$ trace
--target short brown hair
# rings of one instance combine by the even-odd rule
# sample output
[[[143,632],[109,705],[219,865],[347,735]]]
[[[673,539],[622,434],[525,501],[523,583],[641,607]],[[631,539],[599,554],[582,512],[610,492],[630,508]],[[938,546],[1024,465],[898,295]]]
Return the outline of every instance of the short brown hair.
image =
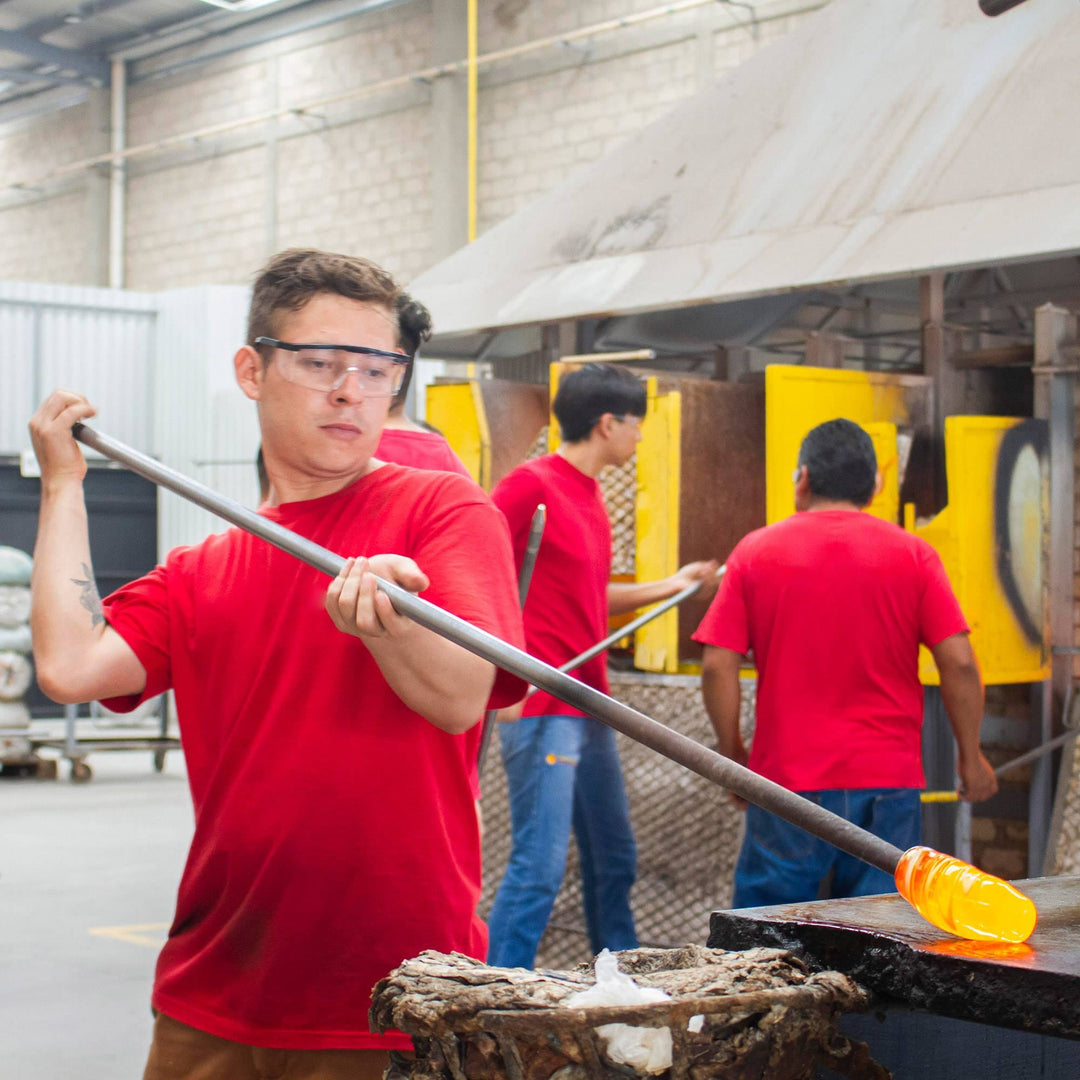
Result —
[[[294,248],[275,254],[259,272],[255,280],[248,319],[247,344],[253,346],[258,336],[277,337],[275,320],[278,311],[297,311],[317,294],[328,293],[385,307],[396,316],[401,289],[390,274],[376,264],[364,258],[309,249]]]

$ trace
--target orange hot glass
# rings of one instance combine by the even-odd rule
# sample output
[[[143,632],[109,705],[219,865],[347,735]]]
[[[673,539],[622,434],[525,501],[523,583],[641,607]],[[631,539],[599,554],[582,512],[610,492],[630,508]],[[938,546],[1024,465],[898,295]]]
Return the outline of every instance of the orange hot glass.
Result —
[[[961,860],[922,846],[915,846],[904,852],[894,873],[897,889],[925,919],[935,926],[963,938],[990,941],[1024,942],[1035,929],[1037,913],[1033,902],[1008,882],[980,870]]]

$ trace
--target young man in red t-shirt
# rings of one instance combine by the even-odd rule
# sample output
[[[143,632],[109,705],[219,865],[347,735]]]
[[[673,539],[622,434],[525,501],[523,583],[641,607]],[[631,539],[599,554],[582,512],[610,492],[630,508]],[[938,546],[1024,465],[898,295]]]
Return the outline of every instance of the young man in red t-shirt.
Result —
[[[942,697],[956,738],[962,798],[979,802],[997,791],[996,779],[978,745],[984,693],[967,626],[937,553],[924,541],[861,510],[872,500],[878,483],[876,457],[871,439],[856,423],[841,418],[813,428],[801,446],[795,478],[796,515],[748,535],[733,550],[719,591],[694,637],[704,644],[702,693],[723,754],[906,850],[920,841],[921,735],[923,695],[918,675],[918,645],[930,647],[940,672]],[[750,806],[735,876],[735,908],[813,900],[831,870],[833,896],[859,896],[895,890],[891,877],[755,806]],[[748,755],[739,730],[739,668],[743,656],[752,650],[758,676],[755,732]]]
[[[410,365],[401,386],[393,399],[375,454],[378,459],[412,467],[453,472],[469,478],[468,471],[445,437],[435,429],[414,422],[405,413],[406,398],[414,367]],[[398,305],[398,318],[401,329],[402,347],[415,360],[421,344],[429,338],[432,330],[431,316],[426,307],[404,293]]]
[[[391,276],[366,260],[298,249],[275,256],[255,280],[247,342],[233,360],[238,386],[257,406],[270,492],[260,513],[351,559],[329,588],[318,572],[237,528],[169,553],[163,565],[100,602],[93,587],[82,484],[86,466],[70,428],[96,411],[82,395],[53,392],[30,423],[42,472],[42,499],[33,584],[33,629],[39,682],[57,702],[105,699],[121,710],[171,687],[175,693],[195,814],[195,831],[170,934],[158,962],[152,1001],[157,1016],[145,1080],[225,1080],[273,1074],[359,1080],[381,1076],[390,1050],[410,1047],[405,1035],[372,1035],[367,1016],[373,983],[425,947],[485,956],[486,930],[475,914],[482,876],[473,784],[460,744],[486,707],[510,704],[525,692],[522,682],[396,613],[372,578],[379,574],[513,643],[523,640],[506,521],[476,485],[458,476],[385,464],[372,458],[382,424],[410,357],[401,353],[396,307],[399,291]]]
[[[512,825],[512,852],[489,917],[489,964],[530,968],[564,874],[571,827],[578,842],[586,922],[592,950],[635,948],[637,941],[629,897],[635,877],[636,851],[613,730],[540,690],[527,699],[520,719],[498,725],[508,782]],[[610,584],[612,542],[610,525],[597,476],[603,467],[624,465],[634,455],[646,409],[646,391],[637,377],[615,366],[590,363],[562,378],[553,406],[563,440],[557,452],[523,464],[498,483],[492,498],[509,521],[517,565],[521,565],[532,515],[540,503],[546,504],[546,522],[524,611],[526,651],[557,668],[607,636],[608,614],[627,612],[673,595],[694,581],[716,577],[716,562],[690,563],[665,579],[649,583]],[[575,678],[608,693],[606,654],[601,653],[572,672]]]

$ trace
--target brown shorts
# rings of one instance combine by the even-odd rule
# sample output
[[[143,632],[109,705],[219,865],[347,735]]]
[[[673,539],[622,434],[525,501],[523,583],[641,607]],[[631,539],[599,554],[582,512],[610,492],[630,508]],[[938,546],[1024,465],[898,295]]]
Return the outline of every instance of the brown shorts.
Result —
[[[381,1080],[389,1060],[388,1053],[380,1050],[284,1050],[253,1047],[205,1033],[158,1012],[155,1020],[154,1033],[143,1080]]]

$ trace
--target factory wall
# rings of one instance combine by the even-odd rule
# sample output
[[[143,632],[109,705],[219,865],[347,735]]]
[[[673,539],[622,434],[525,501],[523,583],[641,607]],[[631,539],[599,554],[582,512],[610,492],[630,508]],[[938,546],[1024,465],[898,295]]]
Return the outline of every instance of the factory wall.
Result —
[[[409,280],[442,256],[433,238],[433,190],[447,175],[432,151],[434,112],[431,85],[419,82],[347,102],[326,105],[272,122],[188,140],[128,160],[124,287],[152,291],[202,284],[246,283],[268,252],[290,245],[312,245],[363,252]],[[481,67],[478,124],[478,225],[483,232],[708,82],[808,17],[823,0],[766,0],[758,5],[758,26],[751,27],[745,9],[713,4]],[[415,0],[258,46],[157,79],[146,65],[132,67],[128,93],[128,146],[140,146],[415,72],[434,63],[432,0]],[[54,169],[107,149],[107,94],[104,99],[0,127],[0,175],[25,188],[0,187],[0,279],[99,285],[105,263],[91,254],[106,238],[107,177],[91,169],[51,178]],[[652,0],[503,0],[480,5],[479,53],[517,46],[659,6]]]

